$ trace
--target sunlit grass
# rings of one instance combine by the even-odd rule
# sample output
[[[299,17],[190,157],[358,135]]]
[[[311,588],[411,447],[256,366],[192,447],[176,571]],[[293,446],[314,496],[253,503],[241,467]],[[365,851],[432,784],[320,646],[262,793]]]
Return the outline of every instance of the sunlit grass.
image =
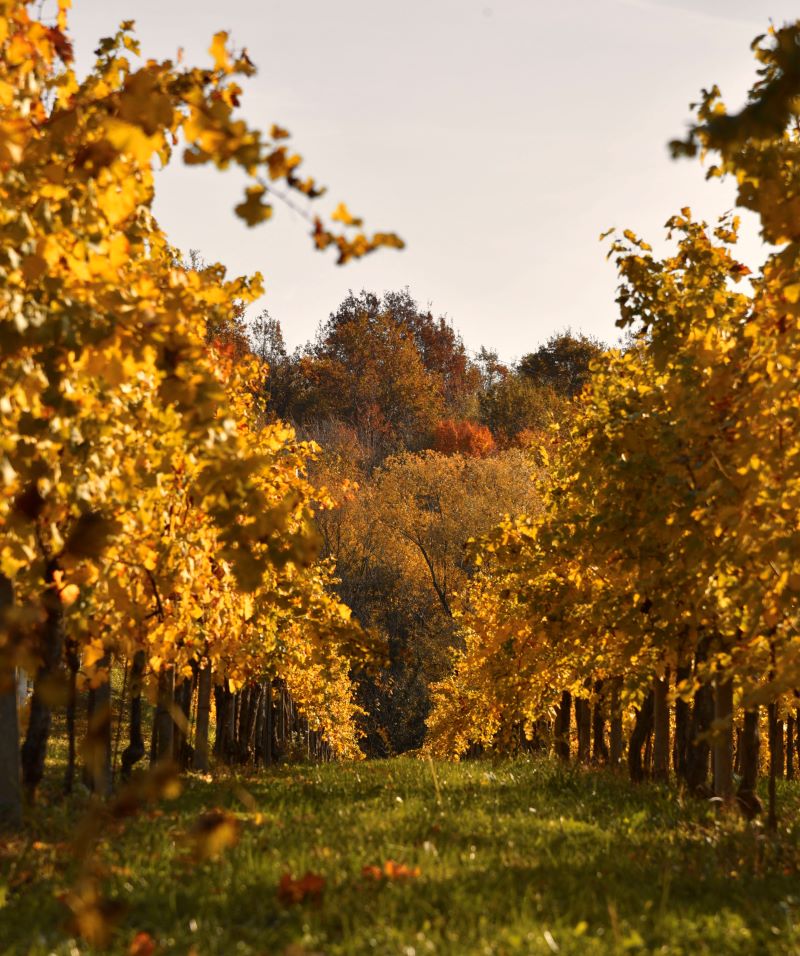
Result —
[[[776,838],[734,817],[718,820],[710,804],[682,800],[673,788],[635,787],[609,773],[566,770],[545,760],[447,765],[401,758],[388,762],[280,768],[255,778],[187,779],[181,796],[124,822],[107,834],[92,865],[106,900],[122,902],[110,951],[125,954],[138,931],[152,935],[159,953],[234,954],[455,954],[656,952],[674,954],[794,953],[800,948],[800,886],[797,820],[800,792],[788,784],[781,796],[784,826]],[[63,932],[68,910],[58,897],[74,883],[78,865],[67,845],[81,797],[33,815],[24,839],[6,846],[2,859],[4,904],[0,912],[0,953],[70,954],[90,951],[84,942]],[[217,859],[198,860],[188,833],[199,815],[211,807],[224,808],[241,821],[239,842]],[[277,885],[286,871],[298,878],[309,872],[326,878],[321,902],[287,905],[278,899]],[[419,876],[396,881],[372,879],[361,871],[389,860],[420,870]]]

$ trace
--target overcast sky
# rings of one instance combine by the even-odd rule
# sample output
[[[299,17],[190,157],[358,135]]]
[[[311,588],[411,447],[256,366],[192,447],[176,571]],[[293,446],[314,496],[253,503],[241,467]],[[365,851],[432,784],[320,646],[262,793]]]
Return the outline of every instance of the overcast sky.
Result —
[[[378,291],[408,287],[420,303],[448,316],[471,349],[491,345],[509,360],[531,349],[566,326],[614,341],[616,276],[597,235],[611,226],[631,228],[653,241],[661,237],[665,220],[685,204],[709,218],[732,206],[733,187],[707,182],[698,163],[670,161],[665,143],[685,130],[691,103],[702,88],[718,82],[730,107],[739,105],[755,74],[749,43],[755,35],[800,14],[789,0],[311,0],[75,0],[71,20],[79,66],[87,67],[98,38],[112,33],[122,19],[135,19],[145,56],[172,57],[181,46],[187,62],[209,63],[208,47],[213,33],[226,28],[237,46],[245,46],[260,72],[246,84],[241,113],[255,125],[279,122],[290,129],[307,171],[330,188],[320,205],[329,212],[341,199],[373,229],[395,229],[409,244],[403,253],[388,250],[342,268],[312,250],[305,222],[281,207],[271,222],[250,230],[232,214],[242,192],[238,175],[174,165],[158,181],[157,215],[176,246],[224,263],[233,275],[261,270],[268,290],[259,304],[281,321],[289,345],[302,344],[352,288]],[[743,258],[759,262],[759,243],[750,224]]]

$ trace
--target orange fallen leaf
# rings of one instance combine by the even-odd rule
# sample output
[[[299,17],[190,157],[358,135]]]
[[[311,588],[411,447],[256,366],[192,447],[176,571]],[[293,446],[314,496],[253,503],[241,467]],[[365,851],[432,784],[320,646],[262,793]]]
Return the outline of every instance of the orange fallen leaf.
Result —
[[[309,871],[299,878],[295,880],[289,872],[283,873],[278,886],[278,900],[285,905],[290,905],[309,901],[320,904],[326,881],[324,877]]]
[[[148,933],[143,931],[136,934],[132,941],[128,950],[128,956],[151,956],[155,952],[156,946],[155,939]]]
[[[382,866],[368,865],[364,866],[362,870],[362,875],[373,880],[378,881],[384,880],[389,881],[399,881],[418,878],[421,874],[420,867],[409,867],[404,864],[389,859]]]

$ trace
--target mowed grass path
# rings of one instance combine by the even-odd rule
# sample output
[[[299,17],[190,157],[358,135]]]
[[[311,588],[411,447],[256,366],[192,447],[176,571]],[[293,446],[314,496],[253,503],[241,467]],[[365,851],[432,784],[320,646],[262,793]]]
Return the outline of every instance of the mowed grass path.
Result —
[[[257,777],[212,782],[189,777],[179,797],[114,827],[101,844],[94,864],[106,898],[122,903],[109,951],[127,954],[137,932],[150,933],[158,954],[310,954],[552,954],[636,953],[711,954],[800,953],[800,884],[797,821],[800,789],[788,784],[781,793],[783,825],[776,838],[735,818],[716,820],[712,805],[682,800],[674,790],[634,786],[610,773],[563,769],[546,760],[449,764],[401,759],[371,763],[281,768]],[[0,953],[75,954],[93,950],[63,930],[67,909],[58,896],[72,883],[76,865],[63,842],[79,806],[38,810],[24,839],[5,844],[0,861]],[[224,808],[241,820],[239,841],[216,859],[193,859],[189,832],[200,814],[212,807]],[[293,904],[280,901],[277,886],[286,871],[299,878],[309,871],[326,879],[320,900]],[[399,881],[364,876],[364,866],[382,866],[388,859],[420,872]]]

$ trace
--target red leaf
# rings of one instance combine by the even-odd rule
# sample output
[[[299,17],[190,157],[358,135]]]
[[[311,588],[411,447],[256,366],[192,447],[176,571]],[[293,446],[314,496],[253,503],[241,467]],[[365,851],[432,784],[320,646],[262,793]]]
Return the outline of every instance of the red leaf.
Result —
[[[143,931],[136,934],[132,941],[128,950],[128,956],[151,956],[155,952],[156,946],[155,941],[149,933]]]
[[[278,886],[278,899],[284,905],[290,905],[309,901],[317,904],[321,902],[323,892],[326,882],[325,878],[309,871],[299,878],[295,880],[289,872],[283,873]]]

